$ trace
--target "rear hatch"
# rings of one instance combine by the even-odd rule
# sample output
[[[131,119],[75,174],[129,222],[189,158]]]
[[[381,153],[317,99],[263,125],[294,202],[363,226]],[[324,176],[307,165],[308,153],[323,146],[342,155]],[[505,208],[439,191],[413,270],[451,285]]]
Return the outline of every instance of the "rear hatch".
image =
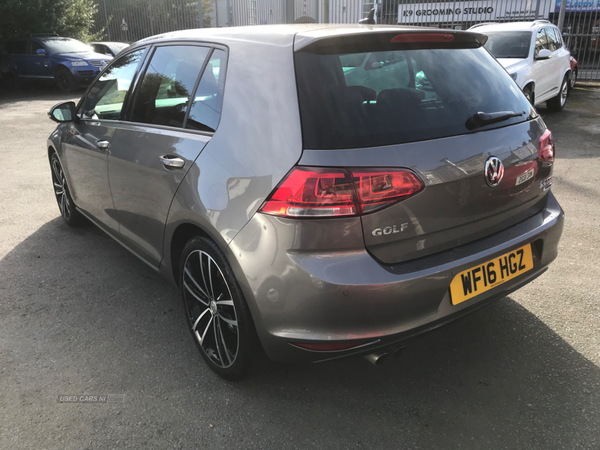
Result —
[[[299,166],[349,168],[356,182],[379,184],[378,190],[393,182],[384,174],[401,168],[413,173],[423,186],[417,193],[394,203],[363,211],[361,217],[366,248],[382,263],[396,263],[435,253],[488,236],[527,218],[544,208],[547,192],[545,180],[551,175],[551,163],[540,161],[538,151],[540,139],[547,128],[510,77],[482,46],[486,37],[477,34],[439,31],[390,31],[385,29],[377,33],[319,39],[306,43],[294,53],[305,151]],[[360,180],[356,178],[359,168],[377,169],[378,176]]]

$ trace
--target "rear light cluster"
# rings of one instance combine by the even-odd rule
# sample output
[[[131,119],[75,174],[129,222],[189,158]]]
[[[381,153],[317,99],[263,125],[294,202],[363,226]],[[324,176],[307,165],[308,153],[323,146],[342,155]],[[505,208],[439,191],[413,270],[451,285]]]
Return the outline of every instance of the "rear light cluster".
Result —
[[[260,209],[261,212],[286,217],[324,217],[353,216],[376,211],[420,192],[425,187],[413,172],[402,169],[348,169],[295,167],[275,189]]]
[[[554,143],[551,131],[547,128],[539,140],[538,152],[540,161],[551,164],[554,160],[555,154],[555,150]]]

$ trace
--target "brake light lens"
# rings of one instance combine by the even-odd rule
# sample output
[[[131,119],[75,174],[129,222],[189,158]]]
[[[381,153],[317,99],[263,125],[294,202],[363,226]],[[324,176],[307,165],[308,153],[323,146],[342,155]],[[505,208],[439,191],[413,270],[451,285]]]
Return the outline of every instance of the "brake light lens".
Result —
[[[454,38],[454,34],[444,33],[407,33],[405,34],[400,34],[393,37],[390,42],[393,43],[416,43],[433,42],[437,42],[448,43],[453,42]]]
[[[547,128],[539,140],[538,150],[539,156],[540,161],[551,164],[553,163],[555,156],[555,148],[551,131]]]
[[[268,214],[289,217],[326,217],[353,216],[376,211],[420,192],[424,187],[421,181],[411,171],[400,169],[342,169],[295,167],[271,194],[259,211]]]
[[[374,211],[402,199],[406,198],[415,194],[421,190],[423,186],[419,179],[411,172],[403,170],[393,171],[366,170],[352,172],[358,195],[359,202],[361,206],[362,212],[366,213]]]

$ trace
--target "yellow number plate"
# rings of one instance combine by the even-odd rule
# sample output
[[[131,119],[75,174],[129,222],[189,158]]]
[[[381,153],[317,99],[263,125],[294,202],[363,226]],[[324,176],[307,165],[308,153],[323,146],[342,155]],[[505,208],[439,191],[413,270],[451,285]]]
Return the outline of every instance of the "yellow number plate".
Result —
[[[455,276],[450,285],[451,301],[455,305],[470,299],[526,272],[533,268],[533,260],[531,246],[528,245],[505,254],[487,262],[464,271]]]

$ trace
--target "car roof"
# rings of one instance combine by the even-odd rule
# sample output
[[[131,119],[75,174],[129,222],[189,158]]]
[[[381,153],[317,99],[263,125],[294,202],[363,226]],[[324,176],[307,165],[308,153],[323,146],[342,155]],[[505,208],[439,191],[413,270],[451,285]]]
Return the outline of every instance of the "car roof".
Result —
[[[541,27],[554,26],[551,22],[543,20],[538,21],[522,22],[494,23],[475,25],[468,30],[472,31],[479,32],[483,33],[491,31],[530,31]]]
[[[209,41],[217,43],[230,44],[236,42],[254,42],[264,44],[272,44],[284,42],[289,43],[295,42],[295,49],[301,48],[318,39],[337,36],[384,32],[402,32],[420,30],[441,32],[441,29],[409,26],[398,26],[346,24],[291,24],[289,25],[264,25],[217,28],[192,29],[170,32],[143,39],[132,45],[135,46],[158,42],[165,40],[188,40]],[[454,32],[451,30],[442,30],[446,32]]]
[[[50,37],[35,37],[31,39],[36,40],[43,41],[58,40],[76,40],[76,39],[68,37],[52,36]]]
[[[105,41],[101,41],[96,42],[92,42],[89,44],[94,44],[113,45],[124,45],[128,46],[129,44],[124,42],[112,41],[107,42]]]

